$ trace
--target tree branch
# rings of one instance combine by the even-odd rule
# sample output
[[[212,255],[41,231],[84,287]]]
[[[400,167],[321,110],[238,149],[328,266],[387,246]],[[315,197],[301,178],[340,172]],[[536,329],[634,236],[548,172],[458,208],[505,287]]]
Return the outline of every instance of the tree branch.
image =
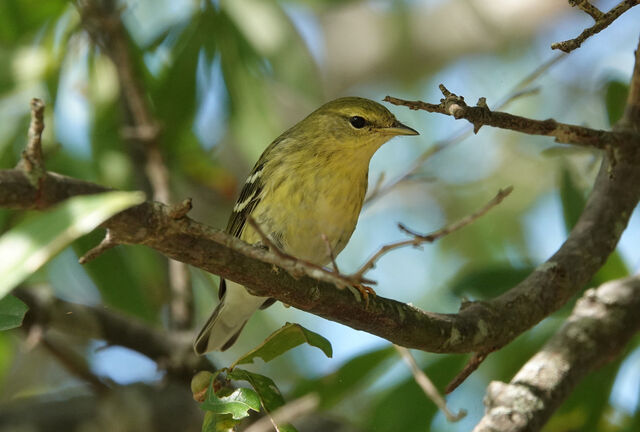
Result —
[[[77,0],[77,6],[82,18],[82,25],[95,43],[103,48],[115,67],[121,89],[121,98],[127,109],[127,118],[126,137],[131,143],[141,143],[145,154],[144,171],[153,192],[153,200],[165,203],[171,202],[169,174],[160,146],[160,135],[161,129],[147,98],[130,50],[128,33],[124,25],[116,1]],[[169,284],[171,289],[171,298],[169,308],[169,326],[180,331],[192,327],[193,314],[193,303],[188,268],[182,263],[169,260],[168,267]]]
[[[636,332],[640,331],[640,276],[605,283],[598,288],[588,290],[577,303],[571,315],[563,326],[543,348],[523,366],[510,383],[491,382],[485,398],[486,413],[473,432],[506,431],[536,431],[542,428],[551,415],[585,375],[617,357]]]
[[[42,148],[42,133],[44,129],[44,115],[45,103],[40,99],[34,97],[31,101],[31,117],[26,148],[22,153],[22,157],[17,167],[24,170],[32,184],[37,188],[45,172],[45,167]]]
[[[590,15],[596,22],[593,26],[586,29],[576,38],[561,42],[553,43],[551,46],[552,49],[558,49],[564,52],[568,53],[580,47],[583,42],[590,37],[598,33],[607,27],[620,16],[629,9],[639,4],[640,0],[623,0],[608,12],[604,14],[587,0],[569,0],[570,6],[577,6],[586,13]]]
[[[474,125],[474,132],[478,132],[483,125],[512,130],[532,135],[554,136],[556,142],[603,149],[619,146],[622,142],[634,141],[640,146],[640,135],[628,132],[608,131],[594,129],[558,122],[553,119],[548,119],[543,121],[531,119],[499,111],[491,111],[488,107],[484,98],[479,99],[477,106],[468,106],[462,97],[449,92],[441,83],[440,88],[445,97],[437,104],[426,103],[421,101],[408,101],[390,96],[386,96],[384,100],[393,104],[405,106],[413,110],[423,110],[452,116],[458,119],[465,119]]]
[[[384,177],[384,171],[379,177],[376,184],[367,194],[365,201],[365,205],[384,195],[401,183],[410,179],[425,163],[429,159],[441,151],[463,141],[470,135],[473,129],[468,130],[466,125],[443,140],[437,141],[420,155],[407,170],[391,181],[387,184],[383,185]],[[512,87],[503,100],[496,105],[493,109],[500,110],[507,106],[512,102],[522,97],[536,93],[538,88],[526,88],[555,64],[568,57],[565,53],[559,53],[537,67]]]
[[[205,369],[210,370],[215,368],[206,358],[196,356],[192,351],[190,338],[186,334],[182,337],[157,330],[134,318],[117,313],[106,308],[99,308],[68,302],[51,297],[40,295],[33,289],[18,288],[13,293],[30,307],[25,321],[29,326],[37,325],[43,328],[55,328],[63,332],[88,338],[105,340],[109,345],[118,345],[132,349],[150,358],[167,370],[169,374],[189,383],[195,370]]]
[[[416,382],[421,388],[425,394],[438,408],[445,416],[449,422],[456,422],[467,416],[467,411],[463,409],[459,410],[457,414],[453,414],[448,408],[445,400],[433,383],[423,370],[419,367],[410,351],[406,348],[394,345],[394,347],[404,361],[409,367]]]
[[[557,252],[526,279],[508,292],[491,301],[472,303],[456,314],[441,314],[424,312],[412,306],[381,297],[371,298],[366,309],[363,303],[354,301],[350,292],[336,289],[330,273],[314,273],[297,262],[283,260],[269,251],[253,247],[221,231],[212,229],[189,218],[173,219],[169,214],[168,207],[158,203],[147,202],[118,214],[104,224],[118,242],[147,245],[170,257],[190,264],[244,285],[254,295],[273,297],[297,308],[384,338],[398,345],[434,352],[484,352],[504,345],[566,303],[597,271],[615,247],[640,197],[640,147],[628,141],[615,148],[618,163],[612,164],[605,158],[584,212],[567,240]],[[0,170],[0,206],[14,208],[46,208],[73,195],[104,192],[104,187],[51,173],[43,178],[41,194],[31,185],[22,170]]]

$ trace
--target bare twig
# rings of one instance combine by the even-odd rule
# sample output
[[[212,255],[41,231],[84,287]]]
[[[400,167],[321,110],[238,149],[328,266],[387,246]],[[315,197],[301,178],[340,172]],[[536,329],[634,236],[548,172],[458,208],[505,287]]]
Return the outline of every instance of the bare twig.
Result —
[[[321,236],[324,243],[325,243],[327,251],[327,254],[330,259],[334,272],[340,274],[340,271],[336,261],[336,257],[333,249],[329,241],[327,236],[323,233]]]
[[[486,413],[473,432],[512,431],[539,431],[550,416],[586,374],[615,359],[640,329],[640,278],[636,276],[606,283],[598,288],[588,290],[577,303],[567,321],[546,345],[523,366],[510,383],[491,382],[485,397]]]
[[[41,99],[33,98],[30,105],[31,109],[31,117],[28,135],[28,141],[25,149],[22,153],[22,158],[18,167],[24,170],[33,186],[39,189],[41,180],[45,172],[45,166],[43,158],[42,143],[42,133],[44,129],[44,116],[45,104]]]
[[[481,353],[474,353],[467,363],[463,369],[447,386],[445,390],[445,394],[448,394],[452,392],[468,378],[482,363],[488,356],[488,352],[483,352]]]
[[[259,236],[261,240],[261,246],[262,246],[268,249],[279,257],[285,260],[295,261],[299,261],[297,258],[282,251],[268,236],[262,229],[252,216],[248,214],[247,219],[248,223]],[[293,275],[299,277],[303,274]]]
[[[168,212],[169,217],[176,219],[180,219],[186,216],[192,208],[192,198],[187,198],[181,202],[170,206]]]
[[[170,328],[177,329],[190,329],[192,325],[193,309],[193,301],[192,292],[189,285],[190,279],[189,269],[187,265],[181,262],[171,259],[168,260],[169,270],[169,281],[172,288],[169,309]]]
[[[590,37],[598,33],[607,27],[620,16],[629,9],[639,4],[640,0],[624,0],[614,7],[607,13],[603,13],[586,0],[569,0],[570,6],[577,6],[592,17],[595,21],[594,25],[586,29],[576,38],[551,44],[551,48],[560,50],[568,53],[580,47],[583,42]]]
[[[576,6],[586,13],[590,15],[596,22],[602,18],[604,14],[598,8],[591,4],[589,0],[568,0],[570,5],[575,8]]]
[[[421,387],[425,394],[444,414],[448,421],[452,422],[456,422],[465,417],[467,413],[466,410],[462,409],[456,414],[451,413],[448,408],[444,399],[440,394],[435,386],[423,370],[419,368],[414,358],[408,349],[397,345],[393,345],[410,369],[417,384]]]
[[[369,270],[375,267],[375,263],[385,254],[392,250],[408,246],[419,246],[424,243],[431,243],[442,237],[460,229],[481,217],[491,209],[499,204],[513,191],[513,187],[510,186],[499,191],[496,196],[492,199],[480,209],[456,222],[442,228],[429,234],[419,234],[407,228],[403,225],[399,223],[399,228],[406,233],[413,237],[410,239],[389,244],[382,247],[356,272],[348,277],[354,281],[361,280],[362,276]]]
[[[350,275],[344,275],[339,272],[333,256],[333,252],[327,242],[329,255],[332,260],[335,271],[329,271],[324,268],[297,258],[286,253],[279,249],[265,233],[250,215],[247,220],[249,224],[256,232],[260,236],[262,244],[283,260],[296,263],[296,273],[291,273],[295,278],[304,275],[315,275],[333,283],[339,288],[350,288],[356,294],[352,288],[356,289],[368,305],[368,293],[375,296],[375,292],[363,284],[375,284],[377,282],[364,278],[364,274],[373,267],[380,257],[392,250],[407,246],[418,246],[425,243],[434,241],[473,222],[499,203],[512,192],[513,188],[509,187],[502,190],[481,209],[465,217],[459,221],[427,235],[418,234],[399,224],[399,228],[412,236],[410,239],[382,246],[359,270]]]
[[[285,267],[291,276],[298,279],[305,275],[311,277],[331,283],[340,289],[349,288],[358,283],[352,277],[328,270],[322,267],[295,257],[284,252],[268,237],[254,219],[248,215],[247,221],[260,237],[262,245],[266,247],[280,259],[279,265],[285,263],[293,264]],[[362,278],[360,282],[364,283],[375,284],[375,281]]]
[[[96,246],[88,251],[83,256],[79,258],[78,262],[81,264],[85,264],[91,261],[96,258],[103,253],[119,244],[113,237],[108,229],[106,234],[102,241]]]
[[[320,399],[317,394],[311,393],[289,402],[272,412],[261,418],[245,429],[245,432],[266,432],[279,430],[278,425],[282,425],[307,416],[317,410],[320,404]]]
[[[473,129],[465,126],[452,134],[447,138],[436,142],[421,154],[406,171],[390,182],[386,185],[382,185],[384,178],[384,173],[381,174],[377,181],[375,186],[366,196],[365,205],[376,199],[381,197],[400,184],[410,179],[424,164],[428,160],[436,154],[443,150],[461,142],[472,135]],[[516,84],[507,94],[505,98],[492,109],[499,110],[504,108],[514,101],[520,98],[537,93],[539,88],[525,88],[554,65],[566,57],[566,53],[559,53],[540,65]]]
[[[441,100],[440,104],[433,104],[420,101],[408,101],[388,96],[384,100],[394,104],[406,106],[414,110],[423,110],[452,116],[458,119],[465,119],[474,125],[474,132],[478,131],[484,125],[512,130],[532,135],[542,135],[554,137],[556,142],[583,146],[601,149],[618,146],[623,142],[631,140],[640,141],[640,136],[626,132],[607,131],[587,128],[580,126],[562,123],[549,119],[543,121],[531,119],[498,111],[492,111],[484,106],[468,106],[462,97],[451,93],[444,85],[440,84],[440,89],[445,97]]]

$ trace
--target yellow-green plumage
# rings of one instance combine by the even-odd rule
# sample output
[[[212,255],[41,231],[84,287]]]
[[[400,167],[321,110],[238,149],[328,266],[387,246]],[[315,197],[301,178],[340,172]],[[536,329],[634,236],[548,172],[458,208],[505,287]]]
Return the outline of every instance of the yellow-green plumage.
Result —
[[[227,232],[251,244],[260,243],[260,236],[245,221],[250,214],[265,233],[286,253],[319,265],[326,265],[330,260],[323,235],[328,240],[334,253],[338,254],[346,245],[356,225],[366,192],[369,162],[376,150],[387,141],[396,135],[417,135],[416,131],[403,125],[383,106],[369,99],[346,97],[327,103],[281,135],[265,150],[247,179],[227,226]],[[220,303],[196,339],[195,350],[199,353],[229,348],[248,319],[267,299],[250,295],[240,284],[223,281]]]

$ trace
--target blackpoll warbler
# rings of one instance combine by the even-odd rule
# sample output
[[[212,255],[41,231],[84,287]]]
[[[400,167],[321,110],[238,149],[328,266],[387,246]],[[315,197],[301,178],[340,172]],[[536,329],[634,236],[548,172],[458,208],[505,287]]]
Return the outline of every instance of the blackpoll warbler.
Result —
[[[348,97],[332,101],[322,106],[278,137],[263,153],[248,177],[225,230],[249,244],[260,243],[261,237],[246,221],[250,214],[263,232],[284,252],[317,265],[324,265],[330,262],[326,241],[336,255],[343,249],[354,231],[366,192],[370,159],[379,147],[396,135],[418,135],[417,131],[400,123],[389,110],[380,104],[364,98]],[[221,280],[219,292],[220,302],[197,337],[193,347],[199,355],[214,350],[226,350],[235,342],[246,322],[257,309],[273,304],[273,299],[250,295],[244,287],[234,282]]]

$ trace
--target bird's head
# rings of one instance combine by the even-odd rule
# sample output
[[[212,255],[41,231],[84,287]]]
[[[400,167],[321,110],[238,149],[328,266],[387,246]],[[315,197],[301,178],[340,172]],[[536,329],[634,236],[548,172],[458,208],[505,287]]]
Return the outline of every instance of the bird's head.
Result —
[[[399,122],[387,108],[380,104],[368,99],[357,97],[345,97],[334,100],[323,105],[298,124],[295,129],[297,133],[303,133],[307,136],[305,142],[321,146],[326,150],[339,151],[349,149],[360,150],[364,153],[370,153],[369,157],[384,143],[395,136],[404,135],[419,135],[417,131]]]

